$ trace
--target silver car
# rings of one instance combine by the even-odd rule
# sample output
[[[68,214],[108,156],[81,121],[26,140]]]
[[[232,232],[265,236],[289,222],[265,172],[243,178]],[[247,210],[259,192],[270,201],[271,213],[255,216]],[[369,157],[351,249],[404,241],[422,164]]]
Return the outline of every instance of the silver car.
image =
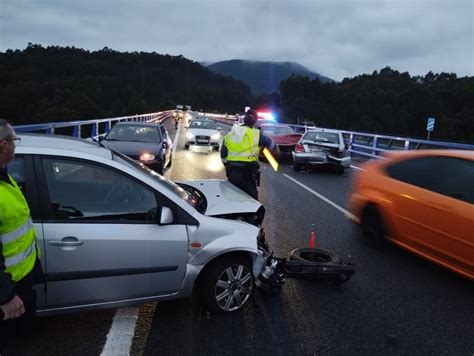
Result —
[[[296,145],[295,149],[292,153],[293,163],[294,170],[301,170],[305,168],[309,165],[326,165],[335,168],[338,173],[342,174],[345,168],[349,167],[351,163],[350,154],[345,143],[342,133],[335,130],[319,129],[311,129],[304,134]]]
[[[195,180],[175,184],[147,167],[97,143],[68,137],[36,134],[21,135],[21,145],[17,147],[15,160],[7,168],[20,185],[29,203],[42,255],[41,259],[47,286],[38,285],[38,313],[45,315],[74,311],[123,306],[151,301],[162,301],[186,297],[196,290],[209,310],[230,312],[241,308],[248,300],[252,292],[254,278],[258,277],[264,265],[264,258],[256,244],[261,233],[258,226],[263,218],[263,206],[225,180]]]

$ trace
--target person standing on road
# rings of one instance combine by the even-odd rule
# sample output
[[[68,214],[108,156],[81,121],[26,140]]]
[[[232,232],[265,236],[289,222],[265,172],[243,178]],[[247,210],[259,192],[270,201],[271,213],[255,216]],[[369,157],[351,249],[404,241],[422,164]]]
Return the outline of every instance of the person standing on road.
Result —
[[[248,110],[245,115],[243,125],[234,124],[230,132],[225,137],[221,149],[221,158],[226,168],[227,177],[230,182],[257,200],[258,200],[258,188],[260,180],[260,173],[258,159],[260,147],[265,147],[273,151],[275,145],[272,139],[262,134],[259,130],[254,127],[259,116],[255,110]]]
[[[35,280],[41,273],[41,267],[39,261],[39,251],[36,241],[36,236],[28,205],[19,186],[7,172],[6,166],[13,160],[16,146],[21,140],[17,138],[13,128],[8,121],[0,119],[0,352],[4,349],[8,340],[15,334],[28,331],[31,326],[36,306],[36,295],[33,287]]]

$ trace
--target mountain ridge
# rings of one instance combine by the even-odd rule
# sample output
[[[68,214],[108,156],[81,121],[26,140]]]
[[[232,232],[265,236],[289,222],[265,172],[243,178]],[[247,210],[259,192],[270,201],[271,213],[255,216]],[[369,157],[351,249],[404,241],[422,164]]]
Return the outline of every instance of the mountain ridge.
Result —
[[[235,59],[221,61],[210,64],[203,62],[200,63],[207,66],[207,68],[219,74],[225,75],[241,81],[251,88],[253,95],[270,94],[278,91],[280,82],[287,79],[292,75],[301,75],[313,80],[317,78],[323,83],[333,82],[334,80],[312,71],[306,67],[298,63],[289,61],[277,62],[279,61],[266,61]]]

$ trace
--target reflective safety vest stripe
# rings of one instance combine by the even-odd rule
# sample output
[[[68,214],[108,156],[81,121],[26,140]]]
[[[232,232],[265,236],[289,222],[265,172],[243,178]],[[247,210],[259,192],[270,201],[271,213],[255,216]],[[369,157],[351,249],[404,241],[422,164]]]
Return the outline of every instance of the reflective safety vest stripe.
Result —
[[[228,151],[226,159],[229,161],[254,162],[258,160],[260,131],[259,129],[246,128],[245,136],[239,141],[234,141],[234,138],[231,132],[225,136],[224,141]]]
[[[30,217],[25,223],[15,230],[9,233],[3,234],[1,238],[2,243],[5,244],[12,241],[17,239],[26,233],[32,228],[33,228],[33,223]]]
[[[0,180],[0,238],[5,265],[5,272],[10,273],[13,281],[18,281],[25,277],[33,268],[35,264],[37,254],[35,230],[30,215],[30,211],[27,203],[20,189],[14,180],[9,176],[13,185]]]

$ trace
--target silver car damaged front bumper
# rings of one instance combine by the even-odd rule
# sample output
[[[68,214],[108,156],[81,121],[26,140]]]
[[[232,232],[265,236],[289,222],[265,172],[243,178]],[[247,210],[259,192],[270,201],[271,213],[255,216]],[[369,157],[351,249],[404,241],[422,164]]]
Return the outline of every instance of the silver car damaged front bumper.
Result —
[[[323,151],[319,152],[309,152],[311,153],[303,152],[292,152],[293,162],[299,164],[322,165],[344,166],[342,167],[347,168],[351,165],[351,160],[350,156],[343,157],[339,158],[334,156],[326,152]]]

